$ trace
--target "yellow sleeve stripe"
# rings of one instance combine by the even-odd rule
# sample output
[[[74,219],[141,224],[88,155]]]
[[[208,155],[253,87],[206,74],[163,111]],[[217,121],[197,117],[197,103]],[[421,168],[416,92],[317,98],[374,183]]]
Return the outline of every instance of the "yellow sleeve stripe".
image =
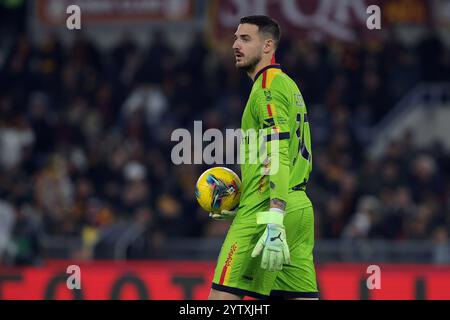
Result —
[[[282,70],[273,68],[268,70],[267,71],[266,86],[269,90],[271,86],[271,84],[277,74],[282,73]]]

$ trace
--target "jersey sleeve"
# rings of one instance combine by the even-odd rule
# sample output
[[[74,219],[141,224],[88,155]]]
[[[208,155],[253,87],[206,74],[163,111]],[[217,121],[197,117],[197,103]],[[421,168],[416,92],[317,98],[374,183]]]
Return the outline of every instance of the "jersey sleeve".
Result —
[[[273,81],[270,88],[261,88],[257,93],[255,107],[260,128],[266,148],[261,148],[263,155],[264,175],[268,175],[270,194],[270,200],[277,199],[287,201],[290,171],[289,152],[290,129],[288,123],[289,98],[288,88],[283,86],[282,82]]]

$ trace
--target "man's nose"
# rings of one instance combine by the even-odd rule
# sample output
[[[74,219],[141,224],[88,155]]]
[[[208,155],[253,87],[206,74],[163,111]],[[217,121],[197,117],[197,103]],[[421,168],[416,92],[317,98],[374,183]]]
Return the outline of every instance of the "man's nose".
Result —
[[[232,47],[232,49],[239,49],[240,47],[238,43],[238,41],[235,41]]]

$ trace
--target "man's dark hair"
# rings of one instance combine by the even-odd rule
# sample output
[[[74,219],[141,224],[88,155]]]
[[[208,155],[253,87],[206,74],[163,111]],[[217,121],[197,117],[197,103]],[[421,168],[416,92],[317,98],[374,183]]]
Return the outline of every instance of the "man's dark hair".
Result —
[[[258,26],[259,32],[269,36],[273,39],[275,43],[275,47],[278,47],[281,37],[281,30],[279,25],[277,21],[267,16],[261,15],[255,15],[251,16],[247,16],[240,19],[240,24],[252,24]]]

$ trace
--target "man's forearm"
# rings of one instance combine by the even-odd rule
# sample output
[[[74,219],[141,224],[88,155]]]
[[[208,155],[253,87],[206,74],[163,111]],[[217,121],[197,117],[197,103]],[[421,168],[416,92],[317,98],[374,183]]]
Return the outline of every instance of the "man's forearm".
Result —
[[[270,208],[275,210],[275,208],[284,212],[286,208],[286,204],[288,192],[289,180],[289,174],[290,170],[289,166],[288,149],[287,141],[281,141],[278,149],[276,153],[271,153],[270,155],[273,160],[278,162],[274,168],[274,172],[269,176],[270,182],[269,181],[270,189]]]

